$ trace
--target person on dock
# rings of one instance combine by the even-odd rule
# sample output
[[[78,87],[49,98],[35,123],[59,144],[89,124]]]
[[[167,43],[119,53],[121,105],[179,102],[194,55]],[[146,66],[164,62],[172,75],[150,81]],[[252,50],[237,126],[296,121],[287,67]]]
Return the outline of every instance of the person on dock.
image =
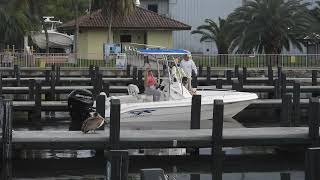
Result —
[[[148,67],[145,72],[144,81],[144,85],[145,89],[144,93],[148,95],[153,95],[153,101],[159,101],[160,99],[161,93],[159,89],[157,88],[158,86],[157,82],[150,68],[151,67]]]
[[[186,54],[183,57],[183,59],[180,63],[180,67],[182,68],[185,73],[187,78],[188,78],[188,84],[187,88],[190,92],[194,92],[193,91],[191,83],[192,77],[192,72],[194,72],[194,75],[197,76],[198,70],[197,72],[197,68],[193,60],[192,59],[190,54]]]

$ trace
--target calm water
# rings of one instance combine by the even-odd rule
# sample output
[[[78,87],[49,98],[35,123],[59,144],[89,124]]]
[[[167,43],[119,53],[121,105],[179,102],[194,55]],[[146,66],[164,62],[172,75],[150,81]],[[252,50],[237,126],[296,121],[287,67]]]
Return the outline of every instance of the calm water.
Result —
[[[55,179],[64,180],[80,180],[84,179],[88,180],[105,179],[106,167],[107,160],[102,156],[95,157],[96,151],[92,150],[72,151],[74,150],[56,151],[49,150],[39,151],[27,151],[15,152],[15,158],[12,163],[12,171],[13,179],[38,179],[51,180]],[[285,152],[280,153],[273,148],[261,148],[251,147],[249,148],[225,148],[226,156],[224,163],[224,169],[223,180],[281,180],[281,173],[289,173],[291,180],[304,180],[304,153],[296,153],[293,154]],[[145,168],[162,168],[169,175],[169,179],[184,180],[212,180],[211,173],[211,168],[210,153],[210,149],[200,149],[201,156],[197,158],[188,156],[176,156],[172,157],[164,156],[148,156],[136,155],[130,157],[129,174],[129,179],[134,180],[139,180],[139,170]],[[44,129],[57,130],[64,130],[68,129],[68,119],[64,118],[66,113],[57,113],[53,119],[47,116]],[[30,129],[24,128],[27,124],[19,122],[14,124],[15,130]],[[59,120],[61,125],[54,125],[51,120]],[[149,154],[157,154],[158,151],[148,150]],[[136,151],[130,150],[131,154]]]

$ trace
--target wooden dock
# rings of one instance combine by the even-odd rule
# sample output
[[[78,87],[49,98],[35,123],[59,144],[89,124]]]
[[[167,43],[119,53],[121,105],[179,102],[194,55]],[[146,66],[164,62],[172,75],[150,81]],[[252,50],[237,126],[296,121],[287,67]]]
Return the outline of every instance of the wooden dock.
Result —
[[[111,146],[109,139],[109,130],[98,131],[94,134],[85,134],[79,131],[12,131],[12,145],[14,149],[99,149],[109,149]],[[133,149],[156,148],[207,148],[212,146],[212,129],[195,129],[193,130],[121,130],[120,135],[120,149]],[[303,146],[310,146],[312,142],[308,135],[309,131],[308,127],[275,127],[271,128],[231,128],[223,130],[223,146],[226,147],[249,146],[286,146],[290,145]]]

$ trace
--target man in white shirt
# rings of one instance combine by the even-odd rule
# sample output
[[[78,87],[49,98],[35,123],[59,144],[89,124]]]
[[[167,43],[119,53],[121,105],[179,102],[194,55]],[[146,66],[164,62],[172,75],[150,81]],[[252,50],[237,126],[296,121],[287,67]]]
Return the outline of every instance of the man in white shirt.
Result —
[[[183,59],[180,63],[180,67],[182,68],[186,75],[188,79],[188,87],[190,88],[188,88],[191,92],[193,91],[192,88],[191,84],[192,72],[192,70],[197,77],[197,68],[194,62],[190,57],[192,55],[187,55],[186,53],[183,57]]]

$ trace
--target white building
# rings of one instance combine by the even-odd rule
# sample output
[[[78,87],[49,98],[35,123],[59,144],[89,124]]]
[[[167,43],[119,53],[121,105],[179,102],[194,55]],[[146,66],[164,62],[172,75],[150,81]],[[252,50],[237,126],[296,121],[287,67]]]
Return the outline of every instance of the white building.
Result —
[[[204,20],[207,18],[213,19],[217,22],[219,17],[225,18],[236,8],[242,5],[245,0],[140,0],[141,4],[140,6],[143,8],[154,11],[160,14],[171,18],[187,24],[192,26],[192,30],[188,31],[179,31],[173,33],[173,48],[179,48],[186,49],[192,52],[197,52],[207,54],[216,54],[217,50],[214,42],[204,42],[200,43],[200,35],[191,35],[191,31],[196,29],[200,25],[204,24]],[[284,53],[296,54],[301,52],[300,51],[294,48],[289,52]],[[305,0],[314,4],[316,0]],[[308,53],[306,49],[304,49],[304,53]]]

